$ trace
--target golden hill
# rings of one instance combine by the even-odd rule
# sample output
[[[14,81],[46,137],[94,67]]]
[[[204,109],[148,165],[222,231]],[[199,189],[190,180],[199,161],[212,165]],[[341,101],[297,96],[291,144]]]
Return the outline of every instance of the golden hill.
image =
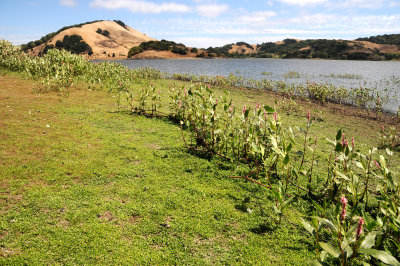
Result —
[[[62,31],[57,34],[47,42],[40,45],[32,49],[34,54],[42,53],[46,45],[54,45],[55,47],[57,41],[62,41],[65,35],[77,35],[81,36],[83,41],[87,43],[91,48],[93,53],[90,57],[91,59],[98,58],[110,58],[114,54],[116,58],[126,58],[128,53],[129,49],[140,44],[140,43],[156,39],[154,39],[128,26],[122,26],[114,21],[100,21],[97,22],[86,24],[79,27],[73,27]],[[102,32],[107,31],[109,32],[108,37],[98,32],[100,28]]]

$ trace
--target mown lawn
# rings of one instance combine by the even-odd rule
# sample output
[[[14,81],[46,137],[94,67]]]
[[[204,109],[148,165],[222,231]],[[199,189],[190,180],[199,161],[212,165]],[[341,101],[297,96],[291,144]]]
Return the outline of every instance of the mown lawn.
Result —
[[[312,241],[300,224],[300,217],[305,214],[303,203],[296,202],[289,208],[280,226],[276,225],[277,218],[272,209],[273,202],[264,189],[253,184],[228,177],[239,170],[217,158],[206,158],[189,153],[184,146],[177,126],[167,120],[146,118],[117,111],[115,100],[110,94],[79,88],[72,88],[69,97],[55,93],[33,94],[34,82],[10,75],[0,77],[0,265],[29,264],[265,264],[282,264],[305,265],[314,258]]]

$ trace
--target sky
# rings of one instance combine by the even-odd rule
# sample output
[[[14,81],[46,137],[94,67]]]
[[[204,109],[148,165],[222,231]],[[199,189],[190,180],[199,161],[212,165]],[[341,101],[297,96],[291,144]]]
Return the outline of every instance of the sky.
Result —
[[[0,0],[0,39],[6,39],[17,45],[39,39],[50,32],[54,32],[65,26],[96,20],[120,20],[131,27],[156,39],[164,39],[182,43],[190,47],[207,48],[211,46],[220,46],[241,41],[253,44],[282,40],[286,38],[307,39],[352,39],[384,34],[400,33],[400,0],[240,0],[227,1],[223,0],[194,0],[190,1],[176,0],[12,0]]]

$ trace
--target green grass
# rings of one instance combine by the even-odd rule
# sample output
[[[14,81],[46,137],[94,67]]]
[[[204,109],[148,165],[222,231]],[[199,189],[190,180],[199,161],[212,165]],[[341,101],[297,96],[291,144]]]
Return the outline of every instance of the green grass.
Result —
[[[314,258],[312,241],[300,224],[299,218],[304,207],[299,203],[292,204],[278,229],[275,223],[277,218],[273,213],[272,206],[273,202],[264,188],[228,177],[239,170],[216,158],[210,159],[188,153],[183,144],[177,126],[167,120],[153,119],[117,112],[115,100],[106,93],[77,88],[73,88],[68,97],[54,93],[42,94],[32,94],[34,82],[7,75],[0,80],[0,265],[29,264],[267,264],[289,264],[304,265]],[[165,88],[172,81],[158,81],[157,85]],[[239,92],[235,97],[242,97]]]

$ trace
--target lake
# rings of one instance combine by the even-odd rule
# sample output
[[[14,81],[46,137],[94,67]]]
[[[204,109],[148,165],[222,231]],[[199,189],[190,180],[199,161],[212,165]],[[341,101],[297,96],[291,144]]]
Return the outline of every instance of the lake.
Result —
[[[170,74],[175,73],[216,76],[218,75],[227,76],[231,73],[238,76],[242,76],[248,79],[253,79],[260,80],[264,79],[275,80],[284,80],[289,83],[304,83],[308,81],[322,83],[329,83],[338,86],[346,86],[348,89],[360,87],[376,88],[380,91],[388,91],[392,99],[383,107],[390,112],[396,112],[400,104],[397,94],[400,90],[400,61],[361,61],[339,60],[318,60],[296,59],[141,59],[139,60],[112,60],[132,69],[142,67],[151,67]]]

